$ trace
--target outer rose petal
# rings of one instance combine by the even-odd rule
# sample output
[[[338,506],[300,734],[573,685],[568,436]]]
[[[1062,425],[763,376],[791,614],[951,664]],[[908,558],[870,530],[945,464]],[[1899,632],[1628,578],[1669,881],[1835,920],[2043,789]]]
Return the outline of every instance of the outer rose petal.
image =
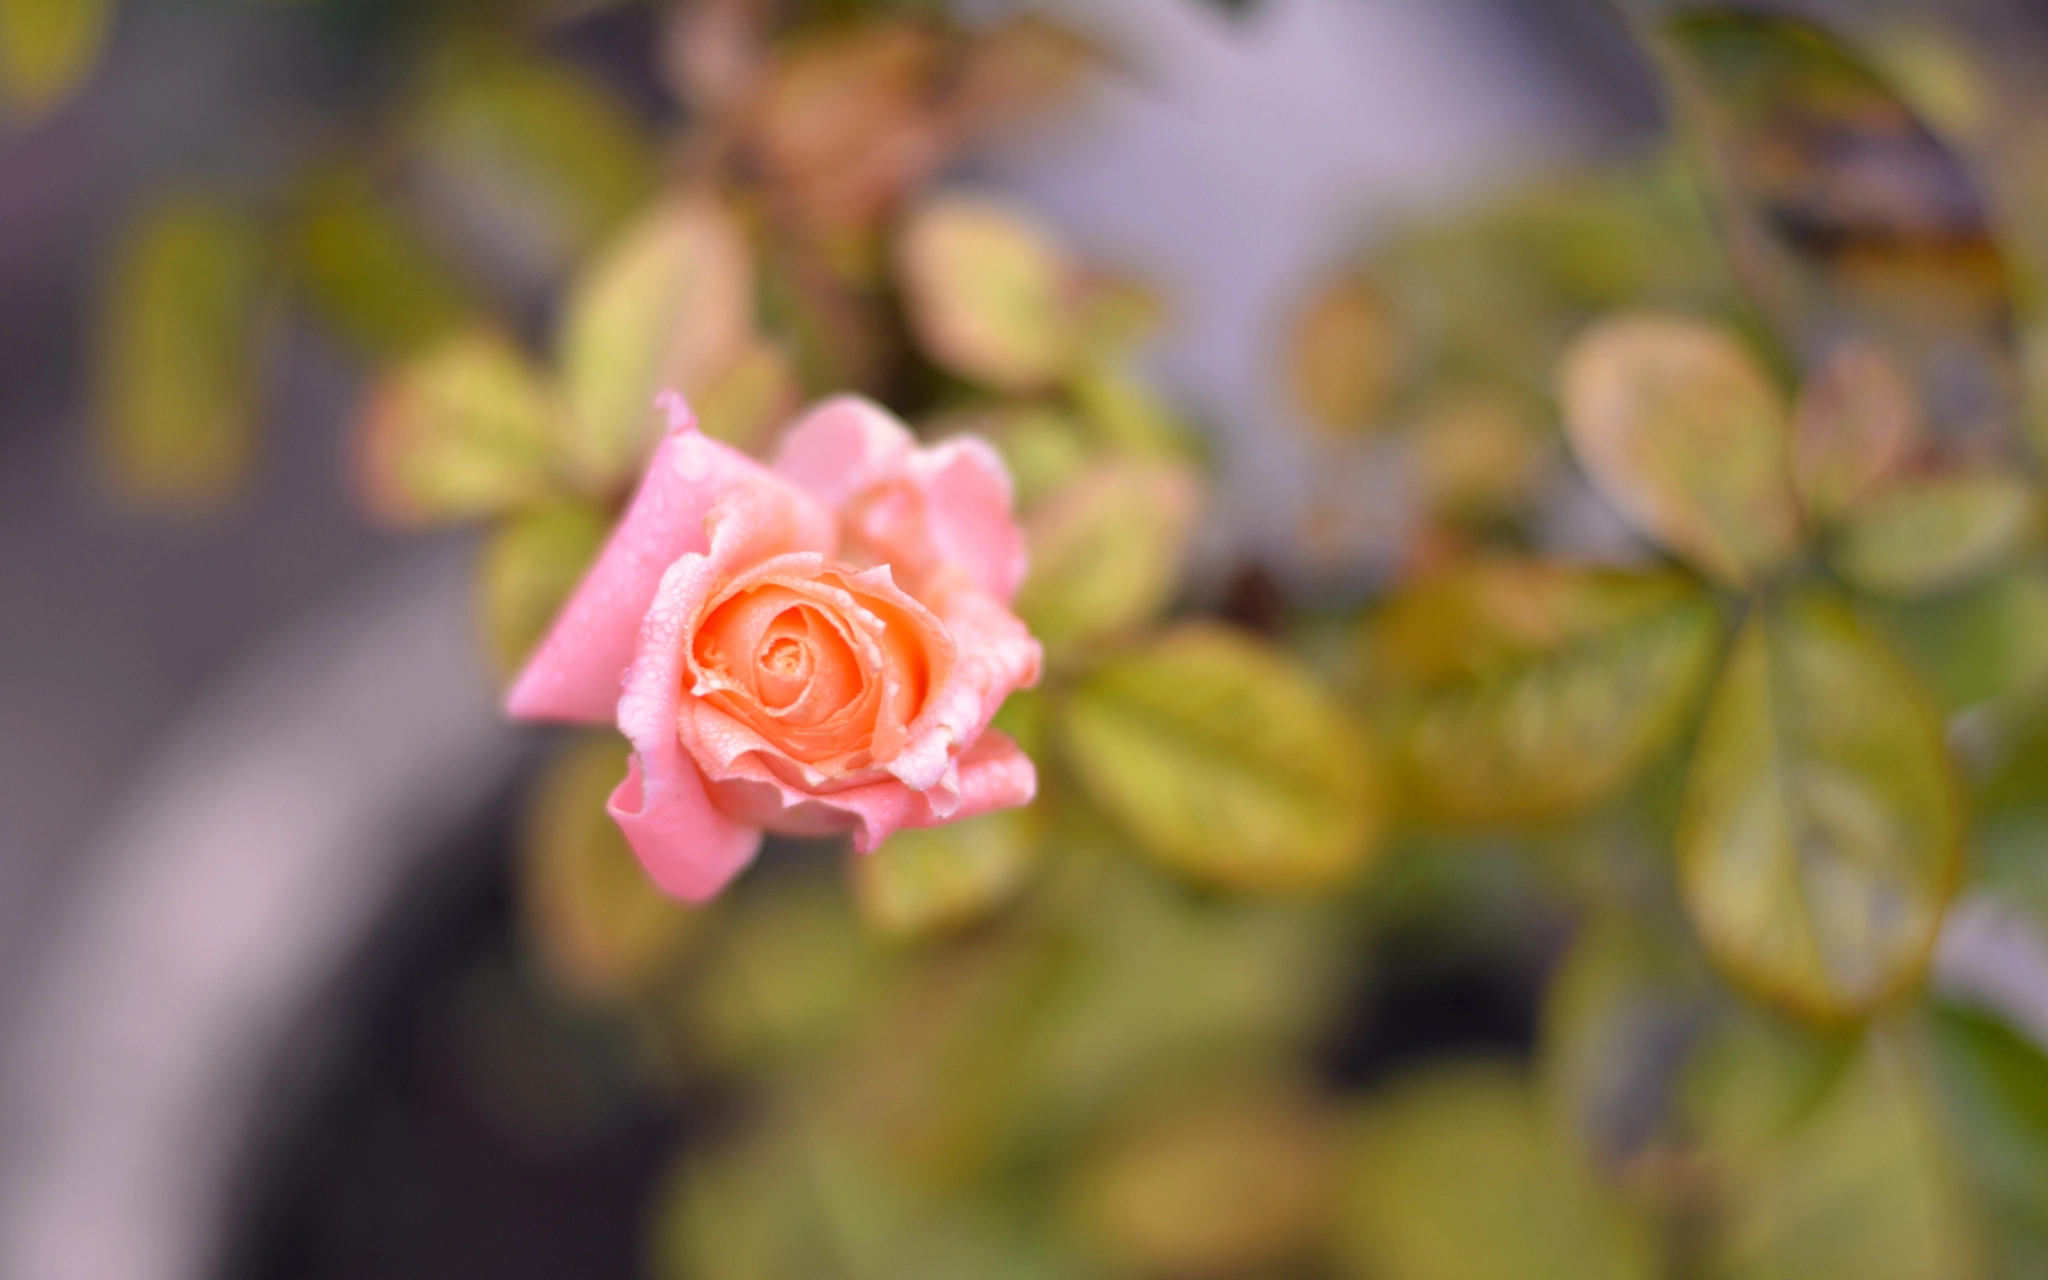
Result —
[[[831,793],[813,794],[783,780],[754,752],[745,750],[722,765],[706,759],[707,783],[720,809],[777,831],[801,835],[829,835],[851,830],[855,851],[869,854],[897,829],[932,826],[1031,802],[1036,792],[1036,772],[1031,761],[1006,735],[990,730],[956,760],[958,781],[949,805],[941,807],[934,792],[913,790],[892,777]],[[730,722],[723,714],[699,704],[696,714]]]
[[[670,415],[670,431],[659,446],[637,493],[600,557],[574,593],[507,696],[507,711],[519,717],[608,723],[619,703],[621,674],[634,656],[635,640],[664,573],[683,554],[709,550],[704,522],[722,496],[739,488],[771,493],[795,531],[787,550],[836,550],[836,516],[808,495],[740,453],[695,431],[694,416],[673,392],[661,400]]]
[[[847,396],[828,400],[801,420],[784,439],[774,465],[776,472],[852,519],[858,540],[867,544],[875,561],[893,564],[909,590],[923,590],[910,576],[913,570],[962,574],[970,585],[1005,603],[1012,600],[1025,575],[1026,555],[1022,531],[1014,517],[1014,490],[1006,467],[989,444],[970,438],[950,441],[929,449],[919,449],[907,429],[888,412],[862,398]]]

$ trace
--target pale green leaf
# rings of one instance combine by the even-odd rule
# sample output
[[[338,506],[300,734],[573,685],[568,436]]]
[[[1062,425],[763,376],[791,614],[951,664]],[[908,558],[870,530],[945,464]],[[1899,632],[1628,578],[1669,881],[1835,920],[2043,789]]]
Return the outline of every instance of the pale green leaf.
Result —
[[[855,904],[865,925],[879,933],[896,938],[921,938],[951,932],[978,921],[1004,906],[1025,884],[1039,855],[1040,830],[1033,816],[1024,810],[1004,810],[937,827],[897,831],[869,855],[850,855],[849,869]]]
[[[1872,615],[1919,673],[1945,709],[1958,710],[2007,694],[2040,687],[2048,672],[2048,578],[2035,569],[2000,574],[1956,593],[1907,602],[1885,602]]]
[[[116,0],[0,0],[0,98],[13,110],[29,116],[50,109],[76,89],[96,64],[112,24]]]
[[[1604,320],[1580,336],[1560,362],[1559,383],[1563,416],[1576,457],[1605,495],[1645,534],[1725,583],[1740,585],[1782,563],[1800,544],[1800,523],[1789,471],[1788,411],[1783,397],[1754,357],[1732,335],[1708,323],[1677,316],[1635,312]]]
[[[1948,475],[1904,482],[1868,498],[1845,518],[1829,548],[1831,561],[1847,581],[1873,593],[1895,596],[1917,595],[1959,586],[1999,565],[2032,533],[2037,510],[2031,485],[2016,476],[1996,473]]]
[[[1544,1117],[1527,1082],[1505,1067],[1473,1063],[1443,1067],[1401,1083],[1364,1106],[1351,1133],[1341,1243],[1343,1274],[1365,1280],[1653,1280],[1664,1273],[1650,1225],[1601,1184],[1580,1151]]]
[[[1719,611],[1707,595],[1678,574],[1566,568],[1531,562],[1495,562],[1453,571],[1396,596],[1373,628],[1373,677],[1395,694],[1396,753],[1406,801],[1425,814],[1452,821],[1487,822],[1537,819],[1582,809],[1622,786],[1689,723],[1721,643]]]
[[[628,228],[579,276],[568,299],[559,341],[559,365],[570,412],[572,455],[592,484],[617,483],[635,472],[659,436],[661,425],[653,406],[656,394],[672,388],[694,398],[711,392],[720,377],[755,349],[752,270],[746,238],[728,210],[712,197],[690,196],[663,204]]]
[[[2048,1115],[2048,1057],[2041,1048],[1986,1012],[1937,1004],[1929,1010],[1929,1045],[1934,1078],[1957,1163],[1963,1168],[1973,1190],[1988,1239],[1988,1274],[1999,1280],[2044,1280],[2048,1275]]]
[[[246,215],[214,198],[188,194],[165,199],[139,214],[113,253],[100,319],[98,415],[103,456],[120,487],[145,500],[188,506],[220,502],[245,477],[254,454],[266,248],[259,229]]]
[[[984,198],[956,195],[935,199],[911,215],[898,245],[898,273],[913,331],[927,354],[950,371],[1001,391],[1019,393],[1045,388],[1069,371],[1077,357],[1072,314],[1080,288],[1076,269],[1048,231],[1013,208]]]
[[[591,1000],[615,1000],[661,976],[697,935],[700,917],[689,907],[663,896],[653,885],[606,809],[607,798],[626,774],[628,745],[615,734],[592,734],[568,743],[550,762],[536,784],[523,833],[519,884],[528,937],[551,978],[572,994]]]
[[[1852,341],[1839,345],[1801,387],[1793,417],[1793,465],[1798,491],[1809,515],[1822,522],[1837,519],[1897,471],[1926,432],[1917,390],[1880,347]]]
[[[1374,854],[1383,818],[1375,756],[1361,728],[1288,657],[1239,633],[1206,624],[1187,624],[1106,663],[1075,687],[1060,711],[1056,732],[1081,787],[1157,862],[1203,883],[1244,891],[1319,889],[1341,883],[1365,868]]]
[[[1040,503],[1029,515],[1026,526],[1031,568],[1017,601],[1017,611],[1055,659],[1150,621],[1172,601],[1201,497],[1193,470],[1174,462],[1109,459],[1099,462]]]
[[[461,331],[387,373],[373,389],[356,430],[363,496],[376,514],[400,523],[464,520],[499,512],[546,497],[559,484],[560,405],[543,374],[510,339],[490,328]]]
[[[343,339],[372,356],[386,359],[409,354],[452,332],[477,309],[470,289],[421,229],[376,191],[368,174],[340,166],[311,176],[300,191],[290,232],[298,284],[318,316]]]
[[[523,665],[603,545],[612,524],[603,511],[584,503],[565,502],[516,513],[493,530],[483,549],[479,569],[479,600],[486,639],[498,670],[508,675]]]
[[[1863,1016],[1912,987],[1922,973],[1958,872],[1962,833],[1960,799],[1937,719],[1907,671],[1843,605],[1821,596],[1759,606],[1740,632],[1695,748],[1676,840],[1683,895],[1696,931],[1722,970],[1763,997],[1812,1019],[1836,1020]]]

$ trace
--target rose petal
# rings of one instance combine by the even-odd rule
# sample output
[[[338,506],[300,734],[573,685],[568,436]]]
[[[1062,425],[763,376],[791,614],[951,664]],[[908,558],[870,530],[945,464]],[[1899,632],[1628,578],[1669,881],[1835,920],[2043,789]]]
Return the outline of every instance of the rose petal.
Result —
[[[599,558],[571,598],[507,696],[507,710],[515,717],[610,722],[619,699],[621,674],[632,659],[641,623],[665,571],[683,554],[708,551],[706,521],[723,496],[742,489],[761,494],[764,536],[783,540],[777,550],[836,550],[835,515],[807,494],[744,455],[695,431],[694,419],[679,398],[664,398],[672,422],[632,503]]]
[[[635,746],[626,774],[607,806],[651,878],[668,894],[697,902],[713,896],[755,857],[763,837],[759,827],[733,819],[712,804],[699,769],[684,752],[677,729],[683,698],[681,632],[702,598],[708,573],[705,556],[689,556],[675,564],[662,578],[640,634],[638,653],[617,706],[618,725]]]
[[[824,503],[842,512],[851,541],[865,546],[864,562],[893,565],[899,582],[914,595],[925,595],[925,581],[935,576],[961,580],[1005,603],[1013,599],[1027,569],[1025,543],[1014,514],[1014,485],[999,455],[985,442],[968,436],[921,450],[903,424],[878,406],[859,397],[840,397],[824,402],[792,428],[779,450],[773,469]]]
[[[951,673],[909,728],[906,743],[888,769],[908,785],[920,790],[939,786],[949,757],[962,744],[975,743],[1010,693],[1036,684],[1042,667],[1042,648],[1020,621],[998,602],[977,591],[959,590],[935,603],[957,654]]]
[[[952,802],[941,811],[932,792],[916,792],[893,777],[819,795],[780,778],[754,751],[739,752],[722,767],[707,762],[707,783],[721,809],[774,830],[797,835],[827,835],[851,831],[856,852],[869,853],[897,829],[936,825],[1031,802],[1036,792],[1036,768],[1012,740],[997,731],[988,731],[956,761],[957,785],[948,789]],[[699,711],[724,719],[722,714],[700,705]]]

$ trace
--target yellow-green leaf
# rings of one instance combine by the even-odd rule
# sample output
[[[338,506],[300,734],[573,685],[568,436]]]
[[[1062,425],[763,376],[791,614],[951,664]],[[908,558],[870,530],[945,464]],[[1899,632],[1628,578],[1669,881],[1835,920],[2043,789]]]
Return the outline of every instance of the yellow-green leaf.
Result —
[[[1151,387],[1137,378],[1112,368],[1092,364],[1073,374],[1068,386],[1076,410],[1107,449],[1136,456],[1188,459],[1192,452],[1188,431],[1172,410]]]
[[[1879,347],[1852,341],[1839,346],[1801,387],[1793,418],[1793,462],[1798,491],[1810,516],[1828,522],[1840,517],[1902,466],[1925,430],[1917,389]]]
[[[1313,1253],[1330,1223],[1336,1169],[1327,1118],[1311,1099],[1275,1081],[1232,1087],[1209,1087],[1135,1117],[1089,1153],[1075,1178],[1074,1194],[1082,1220],[1122,1274],[1188,1277],[1257,1274]]]
[[[1928,600],[1882,603],[1873,612],[1887,634],[1921,674],[1944,708],[1953,712],[2006,694],[2039,687],[2048,675],[2048,578],[2037,570],[2021,570],[1994,577],[1965,590]]]
[[[483,549],[479,572],[480,604],[486,638],[497,669],[508,676],[524,663],[604,543],[611,525],[603,511],[583,502],[566,502],[517,513],[493,531]]]
[[[626,229],[579,277],[570,295],[559,341],[560,371],[569,405],[573,456],[591,484],[615,484],[635,472],[661,431],[653,400],[663,390],[676,389],[691,397],[709,393],[720,376],[754,350],[753,276],[746,238],[728,210],[712,196],[690,196],[664,204]]]
[[[1067,372],[1077,357],[1071,315],[1080,286],[1073,266],[1048,231],[1017,210],[989,199],[955,194],[932,201],[913,213],[899,243],[898,270],[913,331],[928,355],[954,373],[1005,392],[1022,393],[1045,388]]]
[[[1002,455],[1014,482],[1018,508],[1027,513],[1045,498],[1059,491],[1082,472],[1090,459],[1088,433],[1071,415],[1053,407],[1031,404],[1012,404],[943,418],[927,425],[928,439],[965,433],[978,435],[992,443]]]
[[[1401,1083],[1364,1107],[1352,1132],[1341,1241],[1343,1275],[1369,1280],[1649,1280],[1664,1274],[1649,1224],[1605,1188],[1563,1131],[1547,1123],[1527,1083],[1505,1067],[1470,1063],[1446,1067]]]
[[[315,311],[339,336],[376,358],[392,358],[414,352],[451,332],[477,310],[470,289],[420,229],[380,196],[366,174],[344,166],[313,175],[300,193],[291,235],[298,281]]]
[[[852,855],[849,865],[854,900],[864,923],[878,933],[899,938],[920,938],[949,932],[980,920],[1007,903],[1025,883],[1038,856],[1039,829],[1034,817],[1024,810],[1005,810],[934,828],[899,830],[868,856]]]
[[[1241,634],[1208,624],[1185,624],[1103,665],[1075,687],[1060,710],[1056,731],[1080,787],[1135,838],[1140,849],[1159,863],[1203,883],[1243,891],[1316,889],[1338,884],[1364,869],[1375,852],[1383,817],[1376,763],[1368,738],[1327,693],[1285,655]]]
[[[416,126],[416,144],[463,216],[523,269],[550,272],[600,241],[641,205],[654,185],[656,169],[651,146],[630,110],[601,81],[564,63],[513,53],[471,50],[447,60],[420,106]]]
[[[2040,1193],[2048,1184],[2048,1053],[1987,1012],[1937,1005],[1929,1010],[1928,1040],[1944,1118],[1959,1160],[1967,1170],[1987,1227],[1989,1273],[2001,1280],[2039,1280],[2048,1275],[2048,1200]]]
[[[373,388],[357,430],[364,498],[379,516],[401,523],[462,520],[494,513],[546,497],[557,485],[561,409],[542,374],[510,339],[491,329],[460,331],[389,373]]]
[[[1199,485],[1191,469],[1172,462],[1111,458],[1098,463],[1039,504],[1026,522],[1032,569],[1017,599],[1017,612],[1055,658],[1125,632],[1152,619],[1167,606],[1175,591],[1199,504]]]
[[[1791,1011],[1825,1022],[1863,1016],[1911,987],[1921,975],[1957,875],[1962,837],[1960,801],[1937,719],[1907,671],[1840,602],[1809,596],[1758,607],[1739,634],[1695,748],[1676,840],[1683,896],[1697,932],[1719,966],[1739,983]]]
[[[77,88],[96,63],[112,23],[115,0],[0,0],[0,97],[12,110],[31,115],[51,108]]]
[[[1438,516],[1481,521],[1513,510],[1528,500],[1542,478],[1551,454],[1551,441],[1530,409],[1517,398],[1498,393],[1472,392],[1454,395],[1428,408],[1417,423],[1411,440],[1416,479],[1428,508]]]
[[[1489,822],[1540,819],[1578,810],[1617,790],[1684,728],[1698,702],[1720,644],[1719,614],[1710,597],[1678,574],[1568,568],[1532,562],[1498,562],[1464,567],[1398,595],[1375,624],[1369,654],[1375,679],[1395,694],[1403,796],[1425,814],[1452,821]]]
[[[1889,488],[1864,501],[1843,520],[1829,549],[1831,562],[1847,581],[1873,593],[1895,596],[1919,595],[1962,585],[2004,562],[2034,529],[2036,510],[2032,486],[2014,475],[1987,472],[1914,479]]]
[[[765,453],[779,429],[788,424],[801,407],[803,389],[789,358],[777,347],[763,340],[750,344],[705,383],[703,391],[691,400],[704,434],[755,455]]]
[[[1385,298],[1370,281],[1348,273],[1322,287],[1301,306],[1290,327],[1287,343],[1287,382],[1296,404],[1314,426],[1343,433],[1375,426],[1399,383],[1406,357],[1406,341]]]
[[[1576,457],[1606,496],[1644,533],[1725,583],[1740,585],[1784,560],[1799,544],[1799,515],[1789,476],[1787,407],[1765,371],[1734,337],[1711,324],[1678,316],[1636,312],[1604,320],[1580,336],[1562,359],[1559,376],[1562,413]]]
[[[520,884],[528,936],[552,978],[578,997],[601,1000],[618,998],[658,977],[694,938],[700,918],[692,909],[658,892],[606,810],[607,798],[626,773],[628,745],[614,733],[586,735],[564,746],[538,781],[524,829]]]
[[[259,229],[244,214],[208,196],[187,195],[168,198],[141,213],[115,250],[102,307],[98,357],[102,453],[120,487],[140,498],[177,505],[207,505],[224,499],[246,473],[254,453],[265,253]]]

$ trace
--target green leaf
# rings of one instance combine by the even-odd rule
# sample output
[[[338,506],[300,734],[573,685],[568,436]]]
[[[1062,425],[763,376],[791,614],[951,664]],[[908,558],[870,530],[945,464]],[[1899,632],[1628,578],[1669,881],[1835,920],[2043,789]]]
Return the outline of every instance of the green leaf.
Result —
[[[298,280],[317,315],[347,342],[375,358],[388,359],[413,353],[450,333],[478,310],[470,289],[418,227],[378,194],[368,174],[349,167],[338,167],[310,176],[300,192],[290,233]]]
[[[1957,1161],[1972,1185],[1988,1237],[1989,1274],[2001,1280],[2041,1280],[2048,1275],[2048,1129],[2048,1058],[2039,1047],[1987,1013],[1938,1003],[1928,1013],[1932,1065]]]
[[[1713,325],[1677,316],[1635,312],[1603,320],[1581,335],[1563,357],[1559,373],[1561,407],[1573,452],[1600,489],[1639,530],[1726,584],[1741,586],[1785,561],[1800,542],[1799,516],[1789,473],[1787,407],[1766,372],[1736,339]]]
[[[1426,815],[1454,822],[1527,821],[1570,813],[1592,804],[1624,785],[1688,724],[1720,646],[1721,622],[1713,600],[1680,574],[1558,567],[1536,562],[1495,562],[1461,568],[1396,596],[1374,625],[1371,649],[1375,677],[1395,689],[1396,754],[1405,799]]]
[[[1090,365],[1073,374],[1067,385],[1077,411],[1101,444],[1112,451],[1133,456],[1189,460],[1194,452],[1188,430],[1166,403],[1143,381],[1109,367]]]
[[[592,485],[616,484],[635,473],[661,432],[653,400],[663,390],[676,389],[693,398],[711,392],[719,378],[754,351],[753,275],[746,238],[728,210],[711,197],[685,197],[662,205],[627,229],[579,276],[568,299],[559,341],[559,367],[570,409],[572,455]]]
[[[901,234],[896,265],[912,329],[929,357],[958,375],[1010,394],[1044,389],[1068,372],[1076,360],[1072,314],[1080,289],[1076,270],[1048,231],[1014,208],[983,198],[955,195],[935,199],[913,213]]]
[[[938,827],[898,831],[869,855],[850,855],[849,869],[855,903],[864,924],[882,935],[898,938],[923,938],[951,932],[976,922],[1001,908],[1023,887],[1039,856],[1039,824],[1026,810],[1005,810]]]
[[[1881,348],[1852,340],[1839,345],[1801,387],[1793,418],[1793,463],[1798,492],[1810,516],[1822,522],[1835,521],[1890,478],[1906,463],[1912,450],[1923,441],[1926,429],[1917,390]]]
[[[2034,528],[2036,512],[2032,486],[2013,476],[1995,473],[1957,474],[1903,482],[1864,501],[1843,521],[1830,547],[1830,560],[1846,580],[1872,593],[1891,596],[1911,596],[1943,590],[1967,583],[2007,559]]]
[[[170,197],[141,212],[114,251],[100,317],[98,415],[103,456],[120,487],[139,498],[172,505],[201,506],[221,502],[244,477],[254,455],[266,250],[259,228],[240,211],[215,198],[193,194]]]
[[[1978,1262],[1969,1205],[1953,1178],[1936,1117],[1898,1044],[1886,1037],[1872,1037],[1844,1066],[1808,1111],[1784,1129],[1760,1140],[1715,1142],[1720,1210],[1708,1251],[1708,1274],[1726,1280],[1919,1280],[1936,1276],[1964,1278],[1986,1276]]]
[[[1307,674],[1281,653],[1225,628],[1187,623],[1105,664],[1076,686],[1059,715],[1056,731],[1080,786],[1159,863],[1203,883],[1243,891],[1321,889],[1349,880],[1371,861],[1383,821],[1375,756],[1363,732]]]
[[[2048,674],[2048,578],[2038,571],[2025,570],[1999,575],[1957,593],[1929,599],[1881,604],[1871,612],[1890,638],[1910,660],[1945,709],[1952,711],[1980,704],[1999,696],[2038,686]]]
[[[1649,1226],[1606,1189],[1563,1133],[1546,1122],[1526,1082],[1504,1067],[1472,1063],[1444,1067],[1403,1082],[1363,1107],[1350,1139],[1350,1169],[1340,1245],[1343,1274],[1370,1280],[1647,1280],[1664,1273]]]
[[[606,809],[607,798],[626,774],[628,746],[614,733],[584,735],[561,748],[537,781],[523,831],[519,886],[527,936],[551,978],[571,994],[594,1001],[616,1000],[660,977],[698,936],[700,915],[656,890]]]
[[[1190,467],[1170,462],[1110,458],[1096,464],[1033,509],[1026,523],[1031,569],[1017,600],[1017,612],[1055,660],[1149,622],[1167,606],[1176,590],[1200,500],[1199,482]]]
[[[1757,608],[1740,633],[1709,709],[1690,769],[1676,841],[1683,894],[1695,928],[1718,965],[1743,986],[1803,1016],[1827,1022],[1864,1016],[1917,983],[1958,875],[1962,835],[1960,799],[1938,721],[1905,668],[1838,601],[1808,596]]]
[[[977,434],[998,448],[1013,479],[1019,510],[1028,513],[1042,500],[1075,479],[1087,466],[1091,453],[1086,429],[1069,414],[1053,407],[1030,404],[1012,404],[945,417],[926,425],[926,438],[942,438],[961,433]]]
[[[543,636],[559,610],[596,557],[610,531],[611,523],[603,511],[585,503],[567,502],[517,513],[493,530],[484,547],[479,567],[479,600],[486,638],[497,669],[508,676],[518,670]]]
[[[1663,28],[1675,75],[1675,106],[1705,144],[1706,159],[1725,211],[1724,228],[1740,278],[1787,344],[1810,366],[1820,363],[1845,336],[1882,347],[1925,397],[1938,459],[2016,457],[2020,441],[2009,275],[1983,200],[1964,163],[1872,69],[1820,29],[1798,20],[1728,11],[1694,11],[1670,19]]]
[[[1080,1215],[1121,1274],[1176,1276],[1256,1275],[1310,1254],[1326,1232],[1332,1215],[1335,1167],[1328,1120],[1314,1100],[1278,1081],[1253,1081],[1190,1091],[1163,1103],[1149,1099],[1139,1114],[1121,1119],[1105,1140],[1098,1141],[1071,1177]]]
[[[411,524],[472,519],[543,499],[559,485],[560,408],[543,375],[510,339],[490,328],[461,331],[391,371],[372,389],[356,431],[364,499],[375,513],[394,522]]]
[[[111,26],[115,8],[114,0],[0,0],[0,98],[11,110],[30,117],[50,109],[76,90],[97,62]]]
[[[414,138],[422,156],[471,223],[479,225],[528,269],[552,270],[598,243],[643,203],[654,187],[657,167],[651,146],[629,108],[603,82],[564,63],[512,52],[469,49],[447,59],[417,109]]]

